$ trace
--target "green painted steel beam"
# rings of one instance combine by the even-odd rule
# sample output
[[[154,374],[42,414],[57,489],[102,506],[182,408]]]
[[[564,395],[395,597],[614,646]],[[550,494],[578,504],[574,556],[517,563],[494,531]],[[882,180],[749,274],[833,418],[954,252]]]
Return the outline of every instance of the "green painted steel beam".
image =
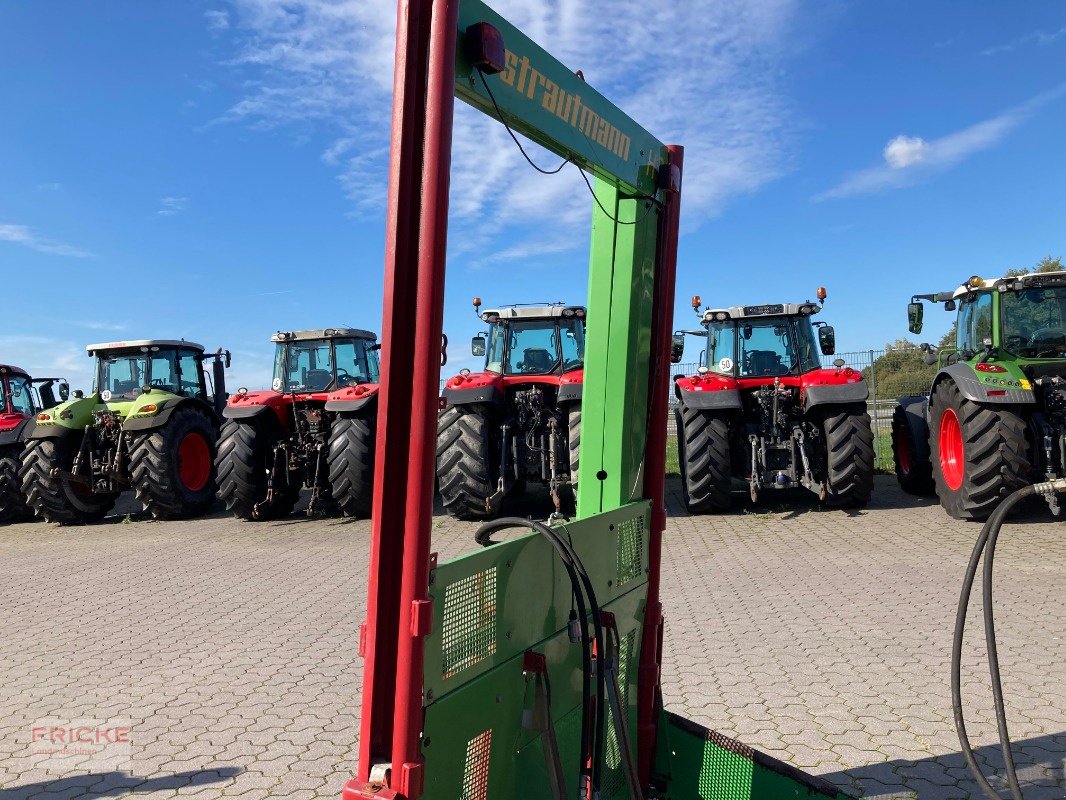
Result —
[[[491,116],[497,116],[491,99],[467,56],[466,30],[477,22],[489,22],[501,32],[506,50],[507,70],[485,78],[507,124],[513,129],[603,178],[615,182],[630,194],[655,195],[658,167],[667,161],[665,146],[586,82],[480,0],[462,0],[459,12],[459,38],[456,57],[456,96]]]
[[[578,508],[579,517],[619,508],[641,497],[643,460],[646,440],[651,327],[658,213],[647,201],[627,199],[609,183],[597,180],[593,215],[588,296],[589,317],[586,338],[586,365],[584,376]]]

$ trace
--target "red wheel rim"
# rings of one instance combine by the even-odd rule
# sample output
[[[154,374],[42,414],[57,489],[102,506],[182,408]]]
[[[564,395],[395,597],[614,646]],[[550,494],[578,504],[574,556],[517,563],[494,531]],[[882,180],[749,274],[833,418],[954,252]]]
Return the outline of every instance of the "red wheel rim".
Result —
[[[180,444],[178,453],[179,471],[179,477],[188,491],[198,491],[204,488],[210,478],[211,462],[210,449],[206,440],[201,434],[193,432],[186,435]]]
[[[946,483],[951,490],[956,491],[962,486],[965,466],[964,449],[960,423],[954,409],[946,408],[941,416],[939,432],[939,453],[941,470]]]
[[[903,430],[897,430],[895,437],[895,446],[897,459],[900,473],[908,476],[912,468],[912,458],[907,433]]]

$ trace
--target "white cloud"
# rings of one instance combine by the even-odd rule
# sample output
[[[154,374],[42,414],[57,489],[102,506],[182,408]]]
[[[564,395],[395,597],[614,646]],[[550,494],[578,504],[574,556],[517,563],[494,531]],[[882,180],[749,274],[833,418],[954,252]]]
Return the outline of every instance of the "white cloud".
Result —
[[[702,220],[719,212],[733,197],[756,190],[785,171],[790,110],[775,86],[781,63],[794,45],[793,26],[799,0],[702,0],[660,7],[651,15],[643,0],[617,0],[607,15],[594,0],[499,0],[497,10],[571,68],[580,68],[594,86],[664,141],[686,145],[685,219]],[[385,204],[396,5],[359,0],[232,0],[231,32],[238,49],[229,65],[246,80],[246,93],[222,119],[266,129],[284,125],[313,125],[334,137],[322,160],[338,169],[338,181],[359,212],[380,214]],[[453,252],[484,252],[505,231],[551,221],[553,246],[582,246],[587,239],[575,233],[588,221],[592,199],[572,166],[555,176],[541,176],[529,168],[500,125],[457,101],[453,151],[452,188]],[[530,154],[540,163],[555,165],[557,158],[533,146]]]
[[[189,198],[185,197],[168,196],[160,199],[161,208],[157,211],[157,215],[164,216],[172,216],[186,210]]]
[[[0,223],[0,240],[21,245],[45,254],[68,257],[83,258],[91,257],[91,254],[78,248],[38,237],[29,227],[22,225]]]
[[[885,164],[854,172],[844,177],[837,185],[815,197],[816,201],[882,192],[889,189],[911,186],[934,175],[948,170],[977,153],[995,146],[1041,107],[1063,95],[1066,88],[1065,84],[991,118],[933,140],[901,135],[894,138],[885,147],[883,153]]]
[[[884,157],[889,166],[896,169],[906,168],[922,161],[929,155],[929,145],[923,138],[900,135],[889,141],[884,150]]]
[[[25,369],[34,377],[61,377],[70,380],[72,389],[89,389],[92,382],[92,361],[88,358],[83,344],[69,340],[59,338],[17,335],[0,335],[0,352],[4,352],[4,360]]]
[[[1022,47],[1031,45],[1040,46],[1045,46],[1052,43],[1066,35],[1066,26],[1056,31],[1048,32],[1041,30],[1034,31],[1017,38],[1005,44],[990,47],[980,52],[982,56],[989,56],[1013,51]]]
[[[209,10],[204,13],[207,24],[209,30],[213,32],[221,32],[227,30],[230,26],[229,13],[224,10]]]

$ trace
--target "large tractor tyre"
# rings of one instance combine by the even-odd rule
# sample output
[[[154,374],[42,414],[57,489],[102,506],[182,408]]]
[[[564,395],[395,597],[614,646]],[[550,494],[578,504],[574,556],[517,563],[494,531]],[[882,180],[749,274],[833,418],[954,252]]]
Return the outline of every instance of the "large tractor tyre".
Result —
[[[299,496],[299,486],[291,488],[287,485],[276,488],[271,503],[267,505],[268,477],[273,464],[273,450],[278,433],[265,423],[254,419],[247,421],[226,420],[223,425],[218,441],[216,458],[218,497],[236,517],[247,521],[276,519],[290,514]]]
[[[892,443],[895,472],[899,485],[903,491],[916,496],[930,496],[935,494],[935,485],[932,474],[932,461],[927,457],[923,458],[919,456],[916,436],[908,420],[908,415],[902,406],[897,406],[893,414],[892,423]]]
[[[727,510],[730,505],[731,476],[730,435],[728,421],[722,417],[711,412],[689,408],[682,403],[675,411],[679,458],[684,501],[688,511],[693,514],[701,514]]]
[[[823,422],[826,456],[825,470],[827,493],[824,501],[827,506],[851,509],[862,509],[868,504],[873,490],[874,476],[874,445],[870,418],[864,406],[827,409]]]
[[[33,517],[33,511],[27,506],[23,492],[19,475],[20,464],[18,451],[14,448],[6,448],[0,452],[0,523],[24,521]]]
[[[439,416],[437,440],[437,473],[443,505],[448,512],[459,519],[475,519],[491,516],[485,502],[496,490],[492,477],[493,448],[490,438],[490,427],[486,409],[479,405],[461,405],[448,408]]]
[[[1022,417],[1009,409],[984,406],[964,398],[952,381],[946,380],[938,385],[931,398],[930,451],[933,455],[933,475],[938,496],[945,511],[954,518],[979,521],[987,518],[1004,497],[1028,483],[1027,477],[1030,467],[1026,437],[1026,425]]]
[[[131,443],[129,473],[137,498],[151,515],[158,519],[174,519],[200,515],[207,512],[215,501],[216,480],[215,465],[217,433],[211,421],[203,414],[189,407],[177,409],[165,424],[138,437]]]
[[[110,493],[95,493],[82,484],[72,482],[53,474],[53,470],[71,471],[77,450],[77,436],[64,438],[31,440],[23,453],[20,473],[23,493],[29,506],[36,515],[49,522],[64,524],[82,524],[96,522],[104,518],[114,506],[118,495]]]
[[[569,410],[568,417],[568,449],[570,482],[575,502],[578,494],[578,482],[579,456],[581,432],[581,405],[576,405]]]
[[[329,480],[332,498],[345,515],[355,517],[370,517],[372,503],[376,418],[372,414],[367,416],[353,415],[339,416],[333,421],[330,432],[327,460]]]

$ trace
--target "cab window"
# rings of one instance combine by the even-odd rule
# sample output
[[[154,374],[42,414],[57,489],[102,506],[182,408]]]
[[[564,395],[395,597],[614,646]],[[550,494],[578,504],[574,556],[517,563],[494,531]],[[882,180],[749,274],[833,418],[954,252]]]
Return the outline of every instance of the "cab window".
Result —
[[[202,369],[201,362],[196,353],[185,351],[180,354],[179,360],[181,393],[186,396],[204,399],[202,390],[200,377]]]
[[[35,404],[33,398],[32,389],[29,381],[24,378],[17,376],[11,376],[9,379],[12,411],[15,413],[21,413],[32,416],[35,412]]]

